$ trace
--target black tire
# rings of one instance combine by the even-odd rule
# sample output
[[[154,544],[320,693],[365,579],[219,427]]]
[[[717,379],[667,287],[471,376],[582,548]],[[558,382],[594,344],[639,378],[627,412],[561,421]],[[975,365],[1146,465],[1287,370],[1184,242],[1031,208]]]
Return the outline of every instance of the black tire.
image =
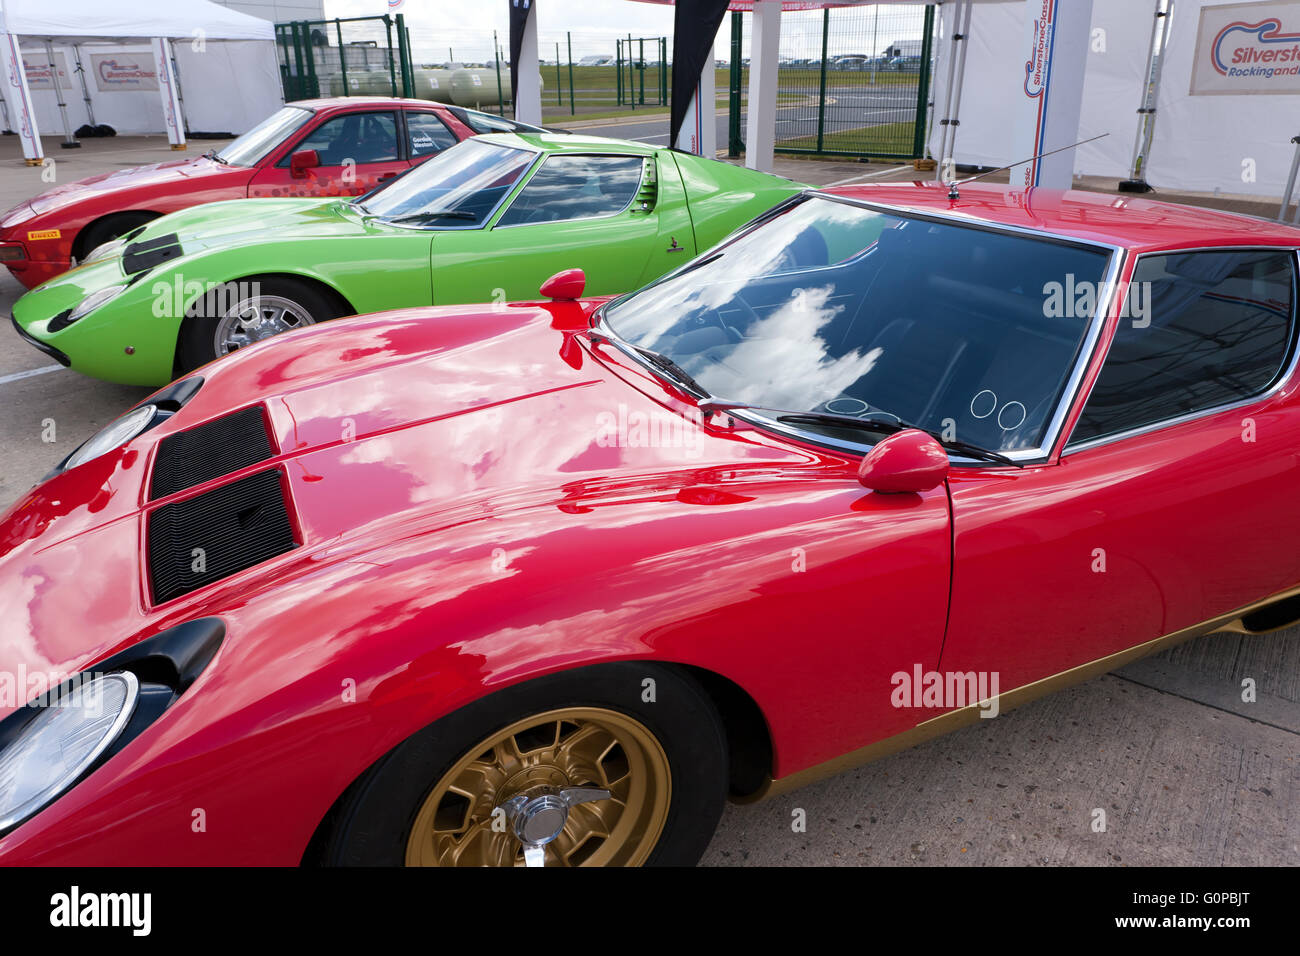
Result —
[[[155,213],[139,211],[123,213],[105,218],[89,225],[77,238],[78,261],[83,260],[99,246],[150,222],[159,217]]]
[[[347,313],[330,295],[311,282],[287,276],[277,276],[266,278],[255,277],[218,286],[188,309],[178,336],[176,374],[185,374],[220,357],[214,341],[217,325],[226,308],[244,295],[250,286],[255,286],[261,296],[283,298],[293,303],[309,316],[313,324],[337,318]]]
[[[439,780],[481,741],[528,716],[568,707],[600,707],[635,719],[654,736],[667,758],[671,776],[671,798],[665,823],[645,865],[694,866],[708,846],[721,815],[728,788],[728,756],[724,728],[710,700],[693,678],[655,663],[619,662],[588,667],[544,677],[485,697],[421,730],[384,756],[350,787],[336,807],[316,861],[330,866],[384,866],[405,864],[407,843],[416,815]],[[655,680],[655,702],[642,701],[644,679]]]

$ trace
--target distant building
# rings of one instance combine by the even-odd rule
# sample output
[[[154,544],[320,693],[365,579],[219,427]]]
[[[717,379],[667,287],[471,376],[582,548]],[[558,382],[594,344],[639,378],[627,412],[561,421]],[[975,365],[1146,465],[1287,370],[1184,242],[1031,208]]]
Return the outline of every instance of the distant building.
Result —
[[[879,54],[887,58],[920,56],[922,52],[922,40],[896,40]]]

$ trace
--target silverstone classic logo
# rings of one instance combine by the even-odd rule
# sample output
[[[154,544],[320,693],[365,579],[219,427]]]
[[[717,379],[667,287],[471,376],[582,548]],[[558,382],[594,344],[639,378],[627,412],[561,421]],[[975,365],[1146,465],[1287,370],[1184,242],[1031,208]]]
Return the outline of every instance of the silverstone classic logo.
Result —
[[[1034,98],[1042,94],[1046,86],[1046,73],[1050,63],[1054,24],[1055,4],[1052,0],[1043,0],[1040,15],[1032,22],[1030,38],[1030,58],[1025,63],[1025,75],[1024,92],[1027,97]]]
[[[1300,33],[1284,31],[1280,19],[1272,18],[1257,23],[1235,22],[1222,28],[1213,40],[1211,53],[1214,69],[1223,77],[1259,77],[1270,79],[1278,75],[1289,76],[1300,76]]]

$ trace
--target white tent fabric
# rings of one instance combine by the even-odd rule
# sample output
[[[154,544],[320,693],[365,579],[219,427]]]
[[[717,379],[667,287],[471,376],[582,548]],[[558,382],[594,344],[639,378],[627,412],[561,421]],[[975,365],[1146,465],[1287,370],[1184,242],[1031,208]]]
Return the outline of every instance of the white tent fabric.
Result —
[[[105,39],[192,39],[200,29],[208,40],[274,40],[274,28],[271,22],[202,0],[58,0],[0,0],[0,32],[35,38],[63,38],[70,41],[84,42]]]
[[[1281,197],[1296,148],[1289,140],[1300,132],[1300,95],[1240,91],[1235,94],[1191,95],[1196,60],[1208,60],[1215,28],[1225,20],[1236,20],[1258,25],[1268,17],[1279,16],[1282,35],[1300,33],[1300,5],[1289,3],[1232,4],[1221,14],[1213,15],[1203,31],[1201,11],[1221,5],[1203,0],[1178,0],[1158,99],[1155,132],[1146,179],[1154,186],[1275,197]],[[1284,89],[1295,90],[1296,81],[1283,77]]]
[[[1106,138],[1084,145],[1075,152],[1075,171],[1080,174],[1127,177],[1134,141],[1155,0],[1094,0],[1092,24],[1094,34],[1088,57],[1078,137],[1081,141],[1108,132]],[[954,157],[958,164],[998,167],[1027,157],[1010,155],[1013,139],[1009,134],[1005,90],[1015,90],[1024,79],[1024,58],[1017,55],[1025,10],[1024,0],[980,0],[973,11]],[[941,9],[940,61],[934,78],[936,119],[946,115],[943,82],[956,3],[945,3]],[[929,147],[936,152],[942,134],[936,121],[930,130]]]
[[[65,73],[60,83],[70,130],[90,121],[79,78],[70,76],[75,46],[79,47],[96,124],[108,124],[123,133],[169,132],[174,144],[184,142],[180,129],[168,129],[165,108],[169,75],[157,52],[159,39],[169,42],[178,69],[186,119],[191,130],[243,133],[277,108],[281,102],[273,23],[203,0],[56,0],[0,0],[0,37],[20,42],[31,88],[32,109],[29,125],[51,134],[65,129],[48,74],[40,81],[38,72],[47,70],[46,42],[53,46],[57,70]],[[6,87],[5,93],[11,120],[22,121],[20,90]],[[24,134],[24,155],[40,157],[40,146]]]
[[[209,43],[199,51],[190,42],[176,41],[173,45],[184,102],[184,113],[191,131],[243,133],[282,105],[279,71],[273,47],[264,41],[230,41]],[[120,134],[155,134],[164,131],[163,107],[156,84],[147,79],[142,89],[101,89],[98,68],[108,61],[129,69],[138,65],[147,73],[157,72],[152,52],[145,43],[114,45],[85,44],[80,48],[96,122],[112,126]],[[37,125],[48,134],[61,133],[63,128],[54,95],[44,83],[33,85],[32,94]],[[78,78],[70,74],[62,78],[63,95],[73,129],[90,122]],[[47,58],[44,47],[23,44],[23,60],[30,66],[43,64]],[[71,47],[53,43],[58,64],[71,70],[74,62]]]

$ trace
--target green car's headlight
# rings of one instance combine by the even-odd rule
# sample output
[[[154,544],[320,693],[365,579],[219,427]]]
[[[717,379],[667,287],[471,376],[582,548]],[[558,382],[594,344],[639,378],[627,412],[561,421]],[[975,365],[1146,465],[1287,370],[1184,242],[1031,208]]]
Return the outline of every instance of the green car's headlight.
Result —
[[[90,294],[74,307],[63,323],[65,326],[77,321],[95,309],[112,300],[126,290],[127,285],[119,285],[98,290]]]
[[[64,464],[64,469],[70,469],[100,456],[121,446],[144,431],[153,420],[159,408],[153,404],[146,404],[132,410],[108,425],[85,442],[70,455]]]
[[[102,243],[94,249],[82,260],[80,264],[86,264],[119,255],[127,244],[127,240],[119,238]]]
[[[16,824],[56,798],[73,784],[120,735],[133,714],[140,692],[139,680],[134,673],[123,671],[90,678],[74,686],[69,693],[56,697],[44,705],[39,712],[0,753],[0,832]]]

